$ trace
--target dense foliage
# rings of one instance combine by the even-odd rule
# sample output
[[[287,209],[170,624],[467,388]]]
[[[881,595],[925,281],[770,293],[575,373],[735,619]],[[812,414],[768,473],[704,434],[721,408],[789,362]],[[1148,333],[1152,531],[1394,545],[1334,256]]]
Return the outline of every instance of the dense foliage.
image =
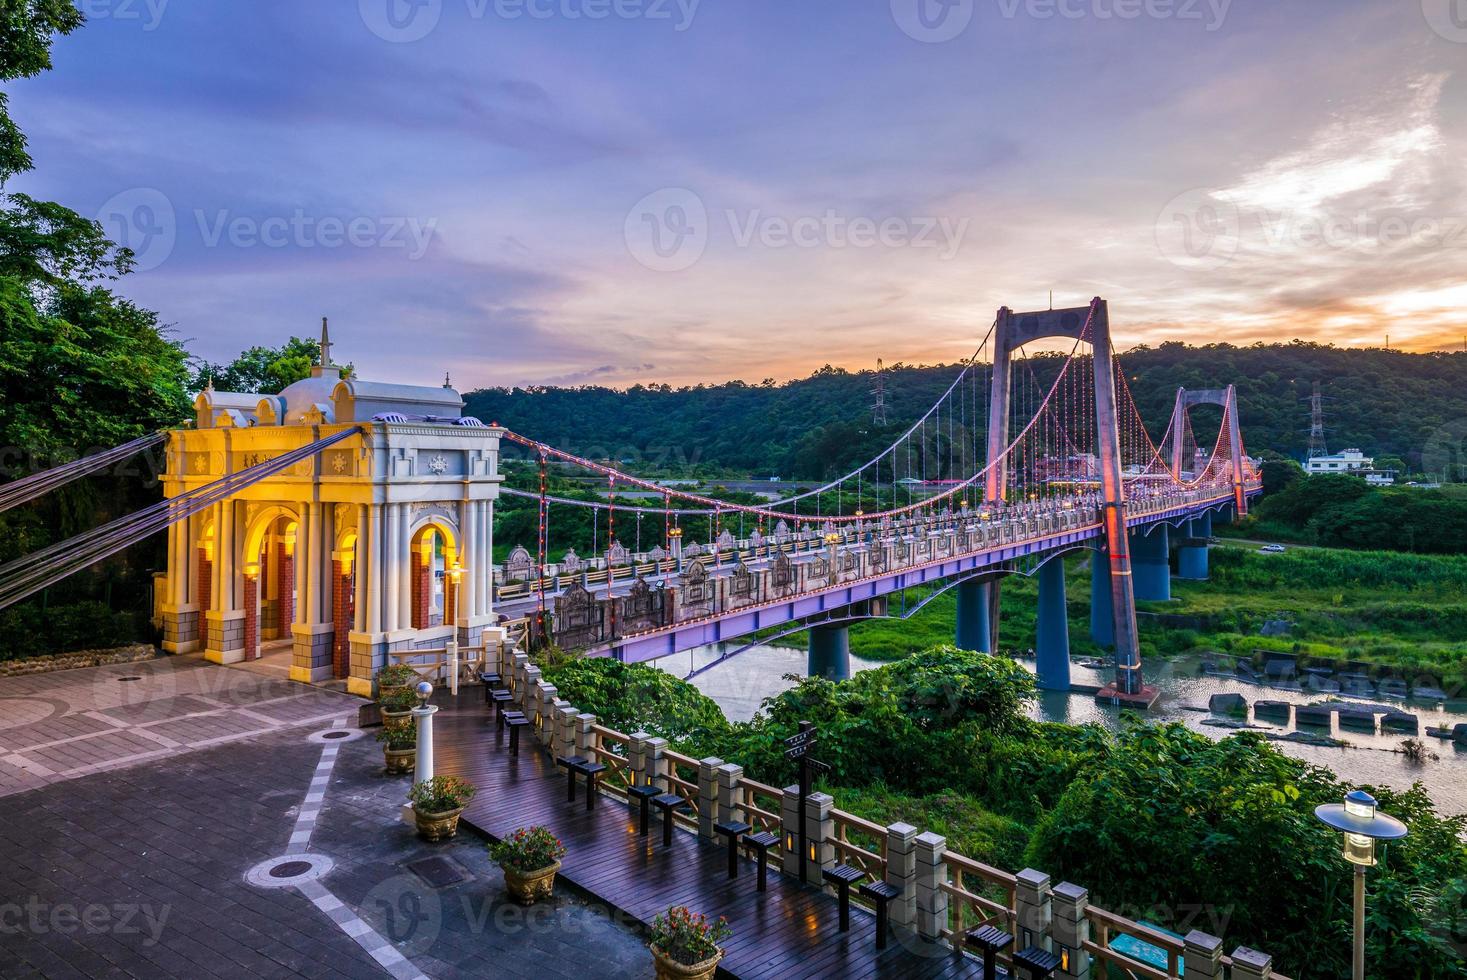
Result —
[[[291,384],[310,376],[312,366],[319,360],[321,352],[319,341],[292,337],[279,347],[252,346],[228,364],[201,362],[196,366],[191,385],[197,391],[209,385],[223,391],[271,394],[278,393]],[[350,376],[351,366],[343,366],[340,371],[342,377]]]
[[[684,752],[736,760],[758,781],[787,786],[795,776],[779,745],[804,719],[817,723],[818,757],[832,767],[827,786],[843,806],[878,822],[905,820],[947,835],[952,849],[1012,869],[1025,864],[1088,886],[1095,901],[1115,911],[1182,930],[1199,928],[1273,952],[1282,970],[1292,976],[1335,976],[1348,974],[1351,872],[1341,856],[1339,839],[1312,816],[1314,805],[1338,801],[1348,788],[1327,771],[1284,755],[1252,732],[1216,741],[1178,725],[1132,724],[1117,735],[1100,728],[1032,722],[1022,712],[1034,692],[1032,676],[1007,659],[939,647],[841,683],[809,678],[770,700],[750,724],[706,725],[716,706],[689,686],[650,667],[594,659],[561,668],[552,677],[564,697],[604,718],[636,716],[648,731],[667,736]],[[1376,790],[1383,807],[1409,822],[1411,835],[1386,849],[1382,865],[1373,874],[1369,959],[1378,976],[1433,978],[1461,975],[1467,818],[1442,818],[1420,788],[1404,793]],[[664,729],[642,706],[647,688],[663,691],[700,723]],[[565,694],[570,677],[577,681],[576,694]]]
[[[873,374],[826,367],[807,378],[782,384],[733,382],[680,388],[641,384],[622,392],[598,387],[489,389],[468,394],[469,412],[587,456],[624,460],[654,470],[715,474],[729,472],[803,478],[835,475],[872,457],[940,397],[957,374],[956,365],[917,367],[897,364],[885,372],[889,426],[871,425]],[[1154,437],[1161,436],[1171,412],[1177,387],[1208,388],[1237,384],[1245,443],[1251,452],[1270,450],[1301,458],[1306,448],[1309,394],[1318,380],[1327,396],[1327,429],[1332,447],[1357,446],[1371,455],[1399,457],[1409,469],[1435,471],[1461,463],[1461,444],[1467,433],[1467,353],[1410,354],[1378,349],[1346,349],[1298,341],[1289,344],[1138,347],[1121,355],[1131,389]],[[1018,383],[1047,387],[1057,372],[1060,356],[1028,357]],[[1200,436],[1218,426],[1217,408],[1194,408],[1194,429]]]
[[[1237,534],[1254,534],[1336,547],[1409,551],[1440,554],[1467,553],[1467,499],[1459,486],[1431,489],[1405,487],[1377,488],[1353,476],[1325,474],[1282,481],[1262,500],[1252,518],[1239,527]]]

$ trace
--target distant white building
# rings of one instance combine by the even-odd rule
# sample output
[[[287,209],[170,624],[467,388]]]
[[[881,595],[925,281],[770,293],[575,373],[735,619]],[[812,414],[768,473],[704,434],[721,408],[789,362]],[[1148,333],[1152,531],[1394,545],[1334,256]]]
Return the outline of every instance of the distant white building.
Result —
[[[1305,464],[1306,473],[1310,475],[1329,473],[1348,473],[1372,469],[1374,462],[1373,457],[1367,457],[1357,448],[1351,448],[1339,453],[1310,457]]]

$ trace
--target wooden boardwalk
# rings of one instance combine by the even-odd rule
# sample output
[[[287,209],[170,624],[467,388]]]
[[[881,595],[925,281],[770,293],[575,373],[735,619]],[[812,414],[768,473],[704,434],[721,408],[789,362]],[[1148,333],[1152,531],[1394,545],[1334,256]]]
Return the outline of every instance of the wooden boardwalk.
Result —
[[[593,813],[584,811],[584,788],[579,786],[576,804],[566,802],[566,777],[536,740],[523,731],[518,759],[509,755],[507,734],[498,734],[477,686],[468,686],[455,701],[445,697],[434,721],[435,772],[469,778],[480,790],[462,819],[490,838],[501,839],[519,827],[542,824],[556,831],[568,849],[560,876],[608,906],[645,924],[672,905],[686,905],[695,911],[727,918],[733,930],[719,975],[752,978],[933,978],[982,977],[982,968],[972,961],[893,929],[886,951],[874,949],[874,916],[852,904],[850,932],[838,933],[836,899],[771,869],[766,894],[755,891],[757,868],[742,857],[738,879],[727,880],[727,848],[677,828],[671,848],[662,848],[660,822],[654,809],[648,838],[639,836],[637,811],[604,794]]]

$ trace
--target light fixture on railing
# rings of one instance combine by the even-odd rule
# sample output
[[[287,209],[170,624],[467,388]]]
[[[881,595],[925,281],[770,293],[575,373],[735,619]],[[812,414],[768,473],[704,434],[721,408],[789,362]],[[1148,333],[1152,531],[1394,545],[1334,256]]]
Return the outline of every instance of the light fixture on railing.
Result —
[[[1355,790],[1347,794],[1342,804],[1324,804],[1316,808],[1315,815],[1324,824],[1343,833],[1343,856],[1354,868],[1354,940],[1352,977],[1356,980],[1364,980],[1365,869],[1375,865],[1375,841],[1392,840],[1406,836],[1407,826],[1393,817],[1378,813],[1376,798],[1361,790]]]

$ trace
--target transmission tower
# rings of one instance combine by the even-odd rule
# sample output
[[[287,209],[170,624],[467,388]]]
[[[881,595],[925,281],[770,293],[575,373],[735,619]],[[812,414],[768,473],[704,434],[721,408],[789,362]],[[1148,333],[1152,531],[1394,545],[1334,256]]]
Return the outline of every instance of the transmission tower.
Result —
[[[885,394],[884,364],[882,360],[878,359],[874,388],[871,390],[874,396],[873,415],[873,424],[878,427],[883,427],[887,425]]]
[[[1307,459],[1328,455],[1325,437],[1323,403],[1323,397],[1320,384],[1317,380],[1313,385],[1313,390],[1310,398],[1311,420]]]

